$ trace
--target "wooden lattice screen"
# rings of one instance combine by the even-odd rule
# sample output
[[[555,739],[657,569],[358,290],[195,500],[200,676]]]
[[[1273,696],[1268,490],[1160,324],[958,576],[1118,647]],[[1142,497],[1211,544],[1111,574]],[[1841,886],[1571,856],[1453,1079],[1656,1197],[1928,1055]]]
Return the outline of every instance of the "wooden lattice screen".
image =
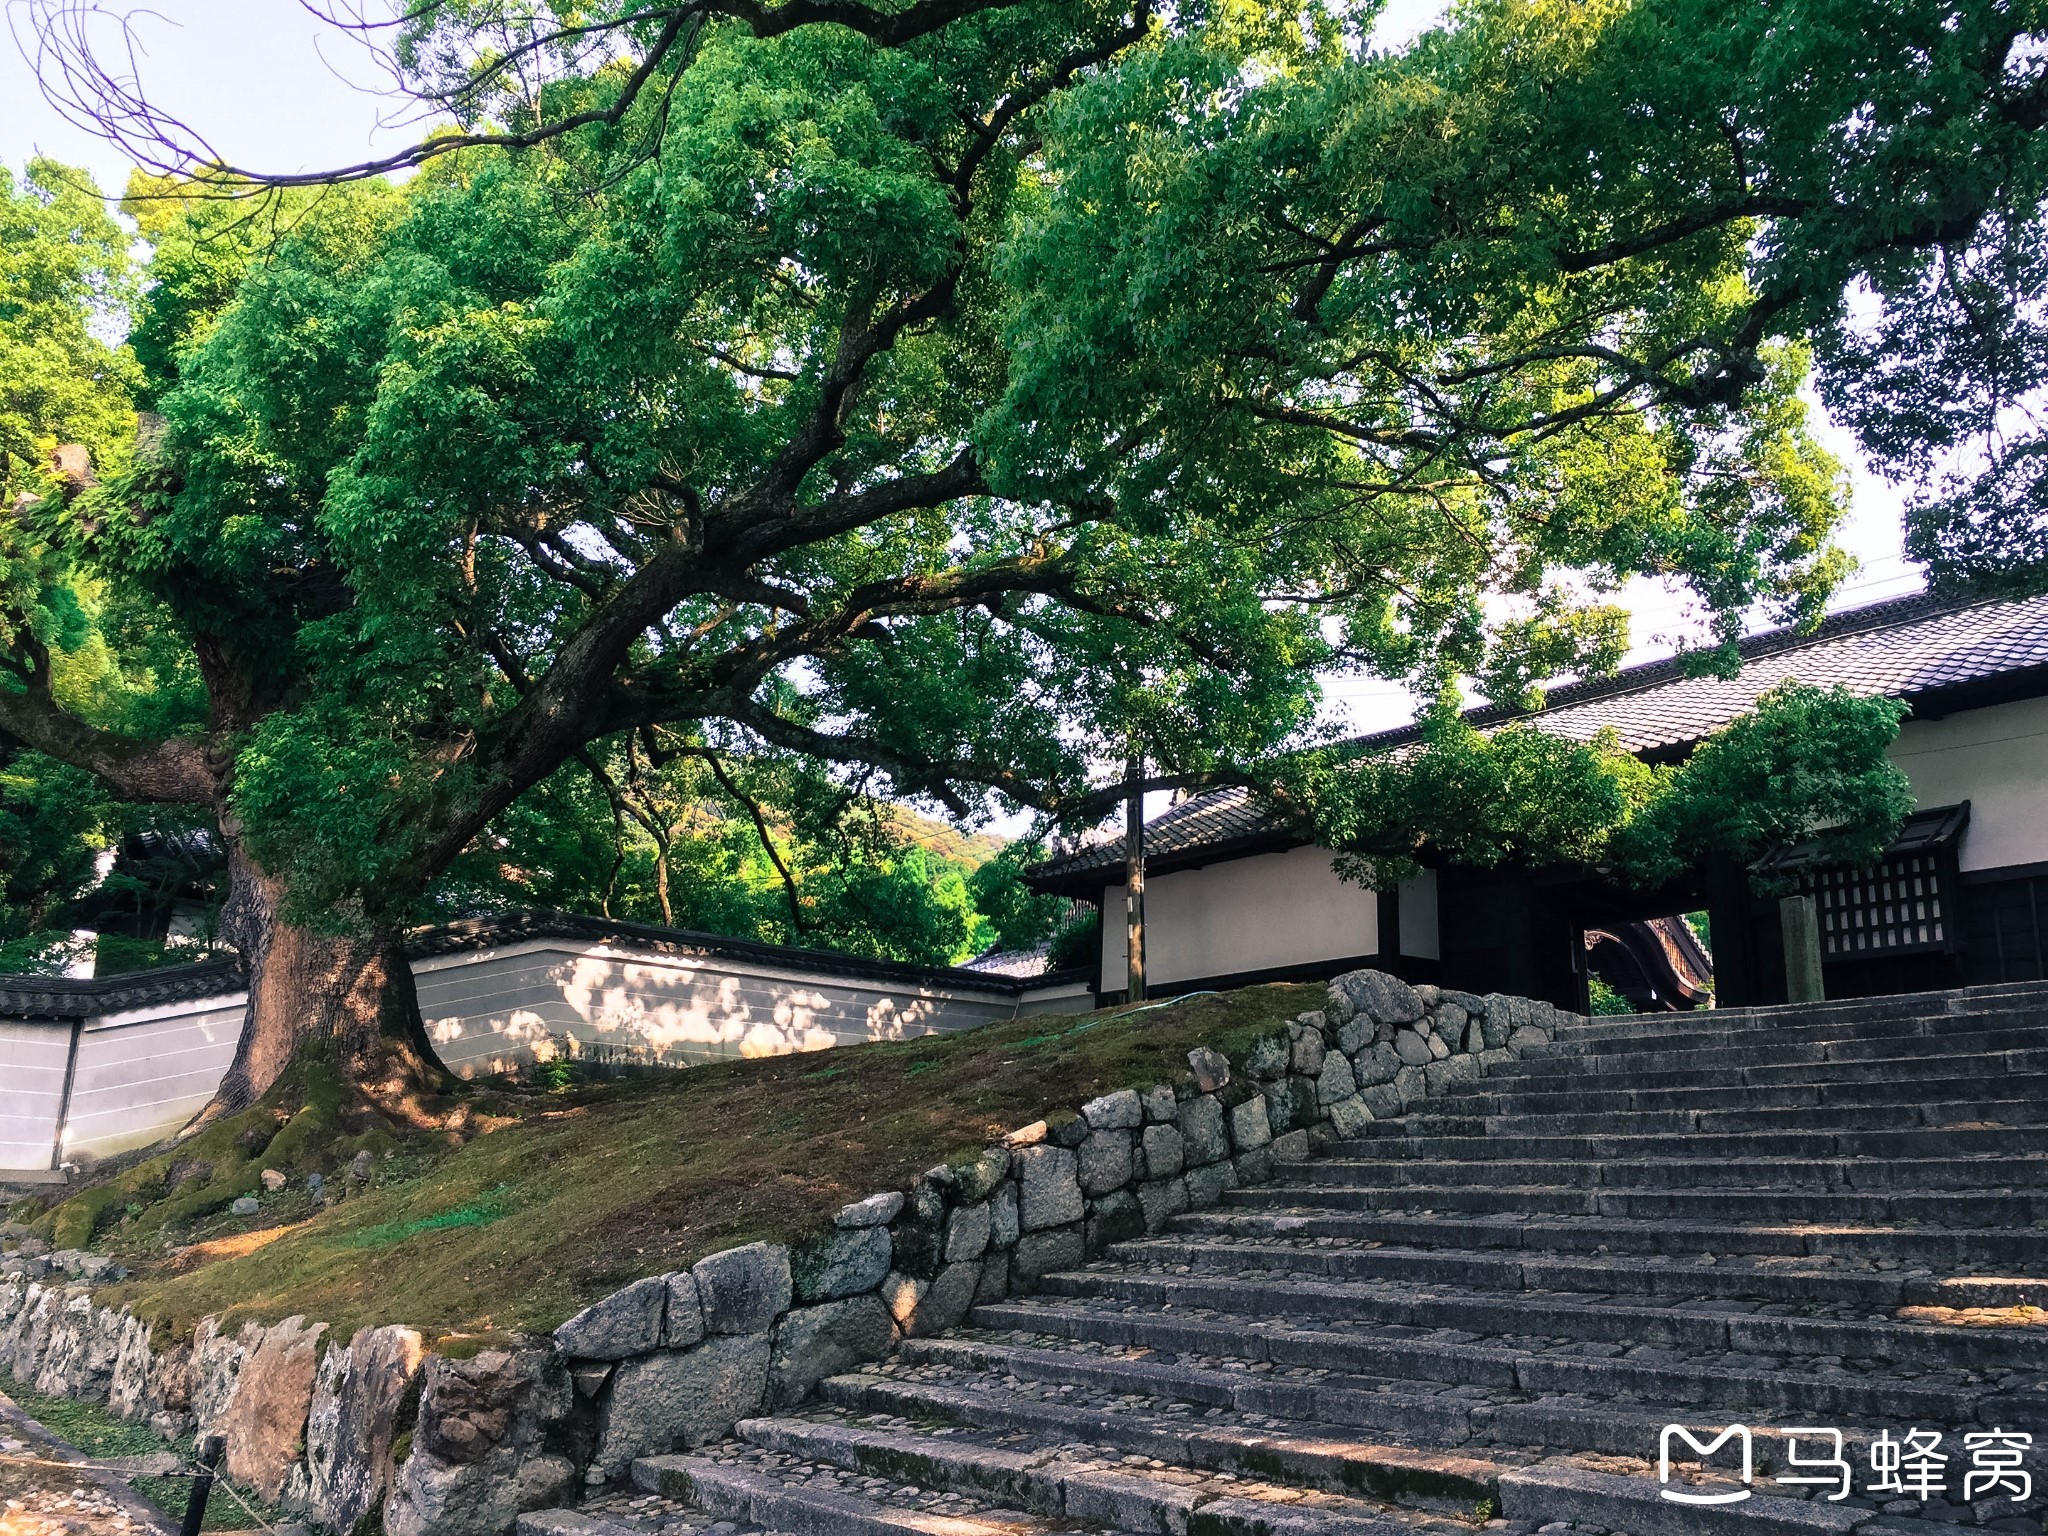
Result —
[[[1819,871],[1804,882],[1817,901],[1824,958],[1863,958],[1953,949],[1954,889],[1949,860],[1934,851],[1888,857],[1865,869]]]

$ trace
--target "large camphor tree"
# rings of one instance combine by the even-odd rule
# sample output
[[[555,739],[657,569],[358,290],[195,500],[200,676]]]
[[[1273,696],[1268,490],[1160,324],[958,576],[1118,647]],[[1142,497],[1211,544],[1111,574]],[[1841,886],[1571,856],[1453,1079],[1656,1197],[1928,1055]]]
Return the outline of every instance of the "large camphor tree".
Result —
[[[389,1105],[434,1076],[400,943],[428,884],[536,784],[595,742],[646,729],[709,762],[788,753],[962,815],[992,796],[1084,821],[1125,793],[1099,767],[1142,749],[1161,783],[1262,782],[1275,751],[1313,738],[1316,672],[1344,666],[1430,682],[1468,674],[1503,696],[1619,656],[1622,616],[1599,596],[1637,572],[1688,581],[1730,635],[1754,603],[1813,616],[1846,565],[1828,543],[1845,491],[1803,419],[1808,376],[1881,461],[1906,468],[1987,435],[1998,450],[1971,484],[1930,482],[1915,533],[1942,571],[2019,580],[2043,548],[2024,398],[2038,372],[2043,84],[2035,5],[1492,0],[1392,55],[1363,47],[1368,8],[1038,0],[541,5],[465,0],[409,7],[390,62],[454,130],[255,208],[210,199],[263,182],[210,156],[94,52],[87,10],[50,0],[41,16],[56,93],[165,173],[136,206],[158,248],[134,337],[158,421],[98,485],[53,485],[9,524],[1,728],[135,800],[190,804],[217,817],[233,872],[224,929],[250,964],[250,1015],[217,1111],[263,1095],[306,1041],[337,1042],[356,1084]],[[68,657],[140,633],[173,638],[197,685],[189,712],[146,731],[67,694]],[[70,582],[117,583],[145,612],[115,635],[57,622]]]

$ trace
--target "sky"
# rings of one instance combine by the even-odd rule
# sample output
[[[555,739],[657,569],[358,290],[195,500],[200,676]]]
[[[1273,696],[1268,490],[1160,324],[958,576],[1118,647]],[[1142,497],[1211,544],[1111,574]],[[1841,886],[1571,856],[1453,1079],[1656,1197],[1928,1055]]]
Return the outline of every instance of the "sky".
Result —
[[[383,121],[398,109],[392,99],[375,93],[380,77],[359,46],[313,18],[298,0],[156,0],[135,12],[139,76],[152,100],[185,120],[232,163],[263,171],[296,172],[352,163],[410,142],[419,130]],[[69,123],[44,99],[23,47],[31,47],[26,0],[2,0],[13,36],[0,41],[0,162],[16,167],[36,153],[89,169],[104,189],[116,194],[126,179],[129,163],[111,146]],[[1836,597],[1836,607],[1858,606],[1919,589],[1921,576],[1901,555],[1901,505],[1895,492],[1867,470],[1848,433],[1819,418],[1821,440],[1850,467],[1855,501],[1839,540],[1863,565]],[[1634,614],[1632,662],[1669,654],[1685,637],[1699,634],[1681,597],[1664,585],[1638,580],[1621,597]],[[1326,716],[1350,729],[1367,732],[1406,722],[1413,704],[1399,684],[1348,678],[1326,679]],[[1441,15],[1446,0],[1388,0],[1375,33],[1376,42],[1397,47]]]

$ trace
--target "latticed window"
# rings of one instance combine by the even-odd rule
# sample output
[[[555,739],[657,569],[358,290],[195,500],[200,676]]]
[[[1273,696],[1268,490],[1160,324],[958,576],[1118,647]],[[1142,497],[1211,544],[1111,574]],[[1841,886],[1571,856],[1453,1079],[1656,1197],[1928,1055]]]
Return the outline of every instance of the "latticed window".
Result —
[[[1875,864],[1860,869],[1823,863],[1823,845],[1817,841],[1781,847],[1757,862],[1757,871],[1791,881],[1817,901],[1823,961],[1875,960],[1893,956],[1955,951],[1960,947],[1958,846],[1969,816],[1969,802],[1913,812]]]
[[[1944,860],[1932,852],[1888,857],[1865,869],[1820,871],[1803,882],[1816,897],[1824,957],[1850,958],[1950,948],[1948,928],[1952,920]]]

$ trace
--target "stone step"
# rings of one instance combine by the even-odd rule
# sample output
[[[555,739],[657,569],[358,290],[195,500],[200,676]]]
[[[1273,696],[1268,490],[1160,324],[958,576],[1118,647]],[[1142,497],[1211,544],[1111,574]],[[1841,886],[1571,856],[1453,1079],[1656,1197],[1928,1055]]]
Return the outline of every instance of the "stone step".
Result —
[[[2048,1124],[2048,1078],[2034,1097],[1977,1098],[1940,1103],[1812,1104],[1747,1108],[1578,1111],[1506,1114],[1413,1112],[1399,1119],[1371,1122],[1368,1137],[1443,1135],[1538,1135],[1720,1133],[1777,1132],[1788,1129],[1840,1131]]]
[[[993,1372],[1032,1382],[1280,1420],[1314,1422],[1402,1435],[1434,1446],[1465,1447],[1475,1438],[1474,1413],[1484,1422],[1492,1404],[1418,1384],[1364,1381],[1347,1377],[1326,1378],[1320,1373],[1265,1373],[1143,1358],[1118,1358],[1070,1348],[1017,1345],[958,1333],[949,1337],[904,1340],[898,1356],[911,1365],[942,1365],[972,1376]],[[1636,1414],[1631,1429],[1608,1436],[1615,1444],[1639,1447],[1658,1432],[1648,1412]],[[1543,1445],[1541,1435],[1518,1435],[1505,1443]]]
[[[1552,1044],[1524,1048],[1525,1060],[1555,1055],[1613,1056],[1675,1050],[1724,1049],[1912,1038],[1957,1040],[1994,1031],[2048,1027],[2048,1004],[2016,1010],[1927,1015],[1845,1015],[1778,1024],[1764,1029],[1719,1024],[1712,1014],[1692,1016],[1697,1022],[1606,1033],[1589,1030],[1560,1030]]]
[[[1048,1445],[1038,1436],[1014,1448],[897,1427],[880,1430],[849,1422],[785,1419],[743,1421],[736,1429],[741,1438],[787,1455],[869,1476],[880,1476],[988,1499],[1033,1514],[1126,1532],[1199,1533],[1203,1536],[1266,1536],[1279,1520],[1306,1536],[1410,1536],[1433,1525],[1386,1504],[1326,1493],[1314,1495],[1176,1467],[1154,1469],[1125,1462],[1121,1453],[1075,1441],[1071,1433]]]
[[[1516,1162],[1513,1172],[1518,1184],[1587,1190],[1650,1189],[1678,1187],[1802,1191],[1907,1192],[1937,1190],[2048,1191],[2048,1154],[1900,1159],[1704,1158],[1566,1159]],[[1496,1160],[1356,1159],[1341,1156],[1275,1167],[1273,1184],[1278,1187],[1380,1187],[1410,1185],[1484,1185],[1497,1181],[1501,1170]]]
[[[1461,1215],[1538,1215],[1734,1223],[1849,1222],[1865,1225],[1916,1225],[2026,1228],[2048,1220],[2048,1192],[1996,1193],[1949,1190],[1877,1192],[1720,1189],[1579,1189],[1541,1186],[1387,1185],[1372,1186],[1267,1186],[1223,1192],[1221,1203],[1224,1209],[1454,1212]],[[2048,1246],[2048,1232],[2035,1231],[2036,1241]]]
[[[1816,1021],[1846,1018],[1935,1018],[2048,1009],[2048,981],[1992,984],[1932,993],[1910,993],[1822,1002],[1615,1016],[1565,1015],[1560,1032],[1569,1035],[1599,1036],[1665,1028],[1682,1028],[1696,1020],[1717,1028],[1770,1029]]]
[[[1090,1530],[1106,1535],[1106,1528],[1078,1526],[1063,1520],[997,1508],[970,1511],[919,1509],[888,1503],[885,1496],[908,1485],[873,1490],[874,1497],[806,1484],[802,1476],[787,1478],[741,1464],[688,1455],[667,1455],[636,1459],[632,1471],[636,1485],[647,1491],[686,1501],[724,1519],[752,1522],[797,1536],[1036,1536]]]
[[[1698,1364],[1693,1352],[1646,1346],[1568,1344],[1544,1349],[1499,1331],[1476,1336],[1463,1329],[1383,1326],[1309,1327],[1235,1315],[1197,1318],[1157,1308],[1121,1307],[1042,1298],[977,1307],[968,1319],[974,1328],[1226,1361],[1261,1362],[1274,1368],[1339,1373],[1386,1381],[1494,1389],[1506,1393],[1657,1401],[1736,1413],[1811,1415],[1811,1422],[1972,1422],[1980,1401],[2002,1395],[1993,1383],[1963,1369],[1915,1377],[1893,1377],[1830,1366],[1788,1370],[1779,1356],[1720,1355],[1713,1364]]]
[[[1729,1083],[1723,1078],[1703,1086],[1696,1084],[1657,1089],[1619,1089],[1566,1086],[1528,1093],[1498,1089],[1485,1082],[1458,1086],[1430,1098],[1426,1113],[1487,1118],[1510,1115],[1638,1112],[1793,1109],[1821,1106],[1892,1106],[1917,1110],[1923,1103],[1936,1106],[1982,1098],[2039,1102],[2048,1098],[2048,1073],[2001,1073],[1958,1076],[1945,1072],[1936,1078],[1915,1073],[1885,1078],[1854,1076],[1840,1080],[1773,1084]]]
[[[1675,1421],[1702,1428],[1726,1422],[1725,1417],[1703,1407],[1556,1393],[1486,1392],[1317,1371],[1259,1371],[1141,1355],[1123,1358],[1049,1340],[1029,1345],[966,1334],[904,1341],[899,1356],[908,1367],[946,1367],[972,1377],[991,1373],[1066,1390],[1105,1393],[1158,1406],[1175,1402],[1254,1417],[1274,1429],[1284,1422],[1309,1422],[1363,1429],[1470,1454],[1489,1454],[1495,1446],[1530,1452],[1583,1451],[1641,1459],[1654,1458],[1662,1426]]]
[[[1736,1159],[1927,1159],[2048,1153],[2048,1125],[1926,1128],[1869,1131],[1687,1132],[1664,1135],[1516,1135],[1371,1137],[1333,1143],[1327,1150],[1328,1158],[1361,1162],[1393,1160],[1490,1161],[1632,1160],[1649,1158]]]
[[[1486,1458],[1359,1443],[1342,1426],[1269,1420],[1256,1429],[1133,1408],[1126,1398],[1113,1411],[1078,1407],[1055,1389],[1047,1398],[1021,1396],[1012,1377],[1008,1389],[986,1385],[989,1378],[967,1375],[941,1380],[860,1375],[827,1379],[820,1388],[827,1401],[918,1421],[1070,1434],[1159,1458],[1334,1491],[1357,1491],[1356,1479],[1392,1476],[1395,1483],[1371,1482],[1366,1490],[1381,1498],[1403,1497],[1418,1474],[1432,1493],[1463,1501],[1492,1498],[1499,1513],[1530,1526],[1565,1520],[1648,1536],[1699,1536],[1700,1512],[1662,1499],[1648,1461],[1635,1476],[1588,1469],[1558,1460],[1532,1462],[1526,1453],[1495,1451]],[[1774,1480],[1760,1471],[1748,1501],[1713,1509],[1714,1528],[1738,1536],[1843,1536],[1874,1518],[1868,1507],[1845,1508],[1771,1492]],[[1771,1429],[1755,1429],[1759,1465],[1783,1465]],[[1635,1449],[1653,1456],[1658,1427],[1639,1417],[1628,1421],[1628,1433],[1647,1437]],[[1694,1431],[1717,1431],[1723,1426],[1692,1423]]]
[[[1930,1536],[1948,1527],[1930,1522],[1896,1522],[1861,1508],[1752,1491],[1742,1502],[1708,1507],[1674,1503],[1663,1498],[1659,1484],[1649,1476],[1630,1476],[1570,1465],[1548,1464],[1503,1475],[1503,1509],[1517,1520],[1545,1529],[1557,1525],[1625,1532],[1629,1536],[1700,1536],[1705,1529],[1731,1536],[1848,1536],[1859,1529],[1869,1536],[1899,1536],[1925,1524]]]
[[[593,1515],[569,1508],[551,1508],[518,1514],[515,1524],[516,1536],[645,1536],[639,1528],[618,1520]]]
[[[1934,1060],[1952,1064],[1984,1057],[2048,1055],[2048,1023],[1984,1031],[1947,1038],[1913,1037],[1811,1044],[1780,1042],[1593,1055],[1569,1043],[1555,1048],[1551,1054],[1535,1054],[1539,1047],[1488,1068],[1484,1076],[1496,1083],[1530,1084],[1561,1077],[1619,1083],[1662,1076],[1698,1078],[1740,1070],[1748,1082],[1758,1073],[1820,1067],[1840,1069],[1854,1065],[1890,1073],[1903,1071],[1906,1063]]]
[[[2048,1278],[1942,1277],[1923,1270],[1859,1268],[1831,1259],[1796,1261],[1773,1257],[1721,1256],[1703,1265],[1697,1252],[1678,1255],[1595,1256],[1390,1246],[1326,1239],[1318,1242],[1194,1239],[1167,1235],[1113,1245],[1104,1261],[1159,1271],[1231,1275],[1248,1273],[1397,1282],[1412,1285],[1456,1284],[1508,1293],[1523,1291],[1578,1292],[1682,1302],[1745,1300],[1889,1313],[1908,1305],[1938,1309],[2048,1307]]]
[[[886,1364],[869,1373],[829,1378],[819,1385],[823,1400],[849,1409],[1004,1432],[1054,1434],[1182,1465],[1253,1479],[1279,1478],[1300,1486],[1425,1507],[1469,1507],[1496,1495],[1502,1462],[1360,1438],[1344,1426],[1293,1422],[1278,1430],[1142,1409],[1120,1399],[1113,1408],[1077,1404],[1070,1393],[1055,1393],[1050,1400],[1024,1394],[1019,1384],[972,1373],[947,1380],[886,1375]]]
[[[2021,1273],[2040,1265],[2044,1239],[2040,1231],[1990,1228],[1908,1228],[1832,1223],[1781,1225],[1742,1223],[1678,1223],[1612,1217],[1589,1220],[1290,1210],[1216,1209],[1170,1217],[1167,1230],[1191,1239],[1206,1234],[1260,1238],[1354,1239],[1441,1249],[1506,1249],[1559,1253],[1669,1254],[1686,1256],[1742,1254],[1857,1259],[1953,1272],[1989,1268],[1992,1272]]]
[[[1872,1318],[1853,1320],[1734,1309],[1702,1299],[1675,1306],[1607,1301],[1593,1294],[1508,1295],[1479,1287],[1379,1281],[1320,1281],[1259,1275],[1198,1277],[1097,1269],[1047,1275],[1042,1290],[1052,1296],[1250,1318],[1311,1318],[1487,1335],[1534,1336],[1754,1355],[1833,1356],[1909,1366],[2048,1371],[2048,1329],[1936,1326]]]

